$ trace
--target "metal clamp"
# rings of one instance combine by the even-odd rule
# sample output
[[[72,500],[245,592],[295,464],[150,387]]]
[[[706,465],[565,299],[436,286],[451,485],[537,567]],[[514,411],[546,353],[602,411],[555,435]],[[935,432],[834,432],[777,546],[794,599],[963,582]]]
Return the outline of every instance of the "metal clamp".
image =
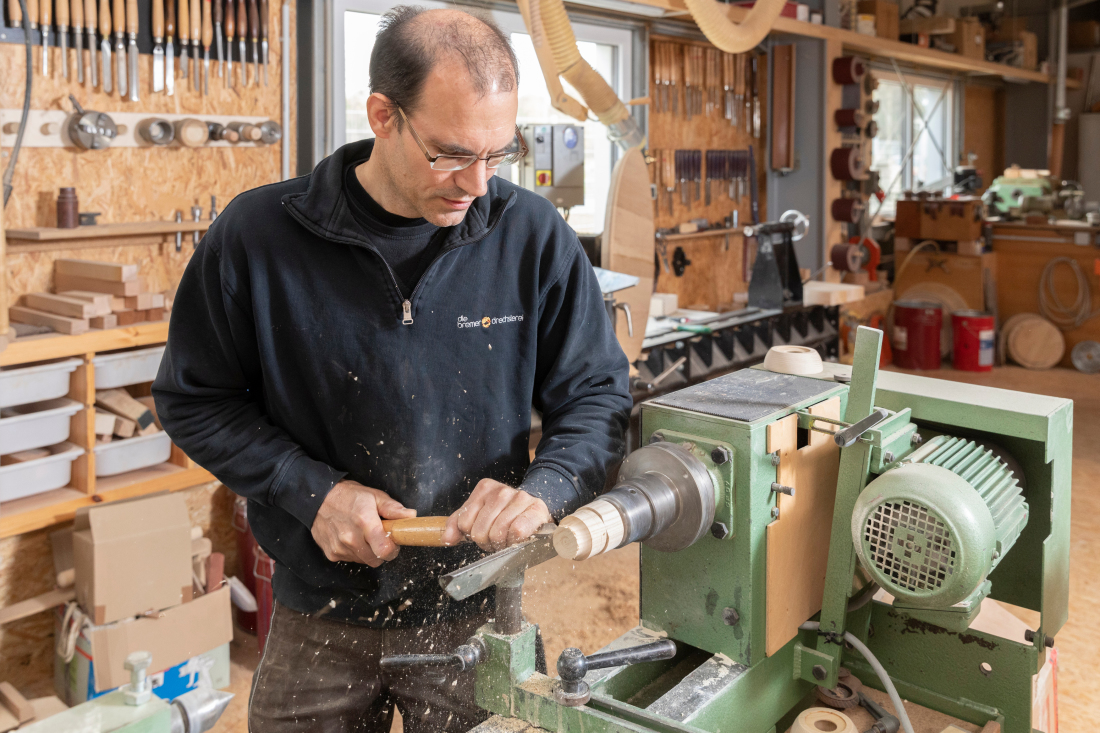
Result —
[[[677,654],[676,643],[668,638],[658,641],[633,647],[598,653],[586,656],[578,648],[567,648],[560,655],[557,662],[557,669],[561,680],[554,690],[555,701],[564,706],[574,707],[586,704],[591,699],[591,691],[588,684],[583,680],[588,671],[598,669],[671,659]]]

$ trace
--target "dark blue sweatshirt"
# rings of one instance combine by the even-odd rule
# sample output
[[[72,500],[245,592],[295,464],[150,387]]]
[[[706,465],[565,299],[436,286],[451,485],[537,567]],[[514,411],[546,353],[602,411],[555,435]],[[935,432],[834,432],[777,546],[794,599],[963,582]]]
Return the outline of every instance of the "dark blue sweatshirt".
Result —
[[[345,167],[369,159],[373,141],[348,144],[320,163],[311,175],[249,191],[235,198],[208,230],[187,268],[174,301],[167,347],[153,390],[160,420],[176,444],[236,493],[249,499],[248,518],[258,542],[276,561],[274,597],[289,608],[375,626],[411,626],[463,616],[486,601],[480,596],[459,604],[442,595],[437,577],[482,554],[472,545],[440,549],[407,547],[380,568],[328,560],[310,535],[315,515],[330,489],[345,477],[384,491],[422,516],[450,514],[461,506],[481,478],[493,478],[542,498],[556,519],[594,498],[622,457],[629,408],[628,363],[614,336],[592,269],[575,235],[547,200],[495,177],[459,224],[442,233],[445,242],[406,301],[392,272],[353,218],[344,190]],[[528,451],[531,405],[542,413],[543,435],[532,463]],[[355,257],[356,247],[374,256]]]

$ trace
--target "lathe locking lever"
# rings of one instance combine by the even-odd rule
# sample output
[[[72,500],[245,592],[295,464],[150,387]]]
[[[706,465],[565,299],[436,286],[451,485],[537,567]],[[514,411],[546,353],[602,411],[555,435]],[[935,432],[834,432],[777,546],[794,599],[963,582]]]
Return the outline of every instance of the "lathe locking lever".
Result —
[[[888,418],[892,415],[890,411],[880,407],[873,410],[870,415],[854,423],[848,423],[838,420],[802,411],[798,412],[800,419],[800,426],[804,426],[801,421],[805,420],[809,429],[832,435],[835,443],[842,448],[848,448],[861,438],[863,434]],[[838,426],[836,430],[826,430],[815,426],[818,421]]]
[[[418,668],[452,668],[456,671],[461,672],[469,671],[482,662],[487,661],[489,654],[488,649],[480,638],[475,636],[449,654],[421,654],[395,655],[384,657],[380,660],[381,670],[388,672],[396,672]]]
[[[555,688],[554,695],[556,701],[563,705],[573,707],[586,704],[592,695],[589,686],[583,679],[588,671],[598,669],[655,661],[671,659],[676,655],[677,649],[675,642],[669,639],[664,639],[659,641],[632,647],[597,653],[586,656],[578,648],[567,648],[560,655],[557,662],[557,668],[560,678],[559,686]]]

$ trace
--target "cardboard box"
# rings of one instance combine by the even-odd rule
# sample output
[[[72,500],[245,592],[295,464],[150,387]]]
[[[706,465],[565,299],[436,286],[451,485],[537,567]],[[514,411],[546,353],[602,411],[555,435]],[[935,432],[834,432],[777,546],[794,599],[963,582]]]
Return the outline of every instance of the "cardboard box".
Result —
[[[950,43],[954,45],[957,53],[966,57],[985,61],[985,30],[978,18],[958,18],[956,22],[955,32],[948,37]]]
[[[214,688],[228,685],[228,643],[232,638],[232,623],[229,586],[216,590],[189,603],[167,609],[156,616],[131,619],[83,629],[76,641],[76,652],[69,663],[55,656],[55,686],[57,694],[71,706],[114,690],[129,682],[130,675],[123,665],[127,656],[134,651],[149,651],[152,655],[152,665],[148,671],[153,680],[154,693],[169,700],[198,685],[201,678],[208,673]],[[58,636],[62,633],[60,626],[62,615],[59,610],[55,618]]]
[[[76,599],[95,624],[99,625],[188,602],[192,595],[190,519],[183,497],[176,494],[165,494],[132,501],[119,502],[79,510],[75,517],[72,540]]]
[[[861,0],[858,5],[859,14],[869,14],[875,16],[875,36],[895,40],[899,40],[899,7],[897,3],[886,0]]]

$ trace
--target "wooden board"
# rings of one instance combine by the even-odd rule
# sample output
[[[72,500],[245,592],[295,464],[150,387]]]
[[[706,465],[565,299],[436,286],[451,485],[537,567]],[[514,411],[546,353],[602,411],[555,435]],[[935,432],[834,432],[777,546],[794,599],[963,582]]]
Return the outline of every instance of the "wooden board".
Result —
[[[777,471],[778,483],[795,488],[795,496],[778,495],[779,518],[768,525],[766,532],[767,547],[766,654],[773,655],[797,635],[798,627],[821,609],[839,466],[839,449],[829,435],[809,431],[809,445],[797,449],[797,415],[791,415],[767,426],[767,451],[780,451],[780,464]],[[839,419],[840,401],[835,397],[808,408],[812,414]]]
[[[73,276],[120,282],[128,282],[138,280],[138,270],[137,265],[103,261],[60,258],[54,262],[55,272]]]
[[[796,80],[795,45],[790,44],[772,46],[774,90],[772,103],[773,119],[772,131],[771,164],[772,169],[783,171],[792,171],[796,165],[795,144],[795,84]]]
[[[24,304],[28,307],[72,318],[89,318],[96,314],[97,309],[95,304],[78,299],[49,293],[28,293],[24,298]]]
[[[9,317],[16,322],[49,327],[61,334],[74,335],[82,334],[88,330],[89,325],[87,320],[67,317],[22,306],[12,306],[9,310]]]
[[[177,232],[205,232],[211,223],[207,220],[201,220],[197,222],[189,221],[176,222],[172,221],[146,221],[98,224],[67,229],[51,227],[10,228],[6,233],[9,239],[15,241],[60,242],[98,238],[109,239],[153,235],[175,234]]]
[[[134,296],[143,290],[139,280],[125,281],[112,281],[67,274],[60,272],[54,272],[54,286],[56,291],[75,290],[85,290],[121,296]]]
[[[20,339],[10,344],[7,350],[0,352],[0,366],[8,366],[52,359],[82,355],[93,352],[114,350],[163,343],[167,340],[168,322],[160,322],[86,333],[79,336],[66,336],[50,334]]]

